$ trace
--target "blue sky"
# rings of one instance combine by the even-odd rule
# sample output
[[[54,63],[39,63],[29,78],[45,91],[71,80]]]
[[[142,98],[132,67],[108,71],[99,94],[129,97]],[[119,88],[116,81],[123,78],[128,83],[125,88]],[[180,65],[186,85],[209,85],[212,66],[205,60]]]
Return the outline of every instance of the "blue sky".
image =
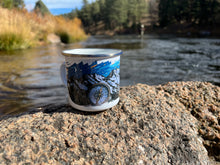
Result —
[[[62,8],[69,8],[73,9],[77,8],[81,8],[82,4],[82,0],[42,0],[49,9]],[[26,8],[29,10],[33,9],[37,0],[24,0],[25,4],[26,4]],[[96,0],[87,0],[90,2],[94,1]]]

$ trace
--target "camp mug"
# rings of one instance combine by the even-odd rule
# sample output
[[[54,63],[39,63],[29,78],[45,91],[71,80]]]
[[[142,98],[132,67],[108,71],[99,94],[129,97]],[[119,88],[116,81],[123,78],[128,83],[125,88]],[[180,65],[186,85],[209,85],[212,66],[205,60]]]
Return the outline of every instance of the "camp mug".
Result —
[[[60,70],[62,80],[64,84],[68,89],[68,99],[71,106],[79,110],[86,111],[102,111],[110,108],[116,105],[119,101],[120,77],[120,56],[123,52],[121,50],[113,49],[107,49],[86,48],[74,49],[61,51],[65,58],[65,62],[61,65]]]

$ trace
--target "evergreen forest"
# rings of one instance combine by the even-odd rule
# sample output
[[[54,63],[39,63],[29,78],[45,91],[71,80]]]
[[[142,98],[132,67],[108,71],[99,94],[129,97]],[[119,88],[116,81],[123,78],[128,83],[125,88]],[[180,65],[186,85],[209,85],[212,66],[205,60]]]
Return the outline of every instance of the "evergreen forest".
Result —
[[[97,27],[101,26],[102,29],[109,30],[114,30],[118,31],[128,29],[132,32],[132,30],[137,29],[140,24],[144,24],[144,25],[152,28],[157,27],[163,28],[174,24],[177,25],[186,25],[195,27],[219,27],[220,23],[220,0],[96,0],[95,2],[89,3],[88,0],[83,0],[83,6],[80,10],[76,9],[70,13],[65,16],[70,18],[77,17],[81,19],[84,26],[86,30],[90,32],[95,29],[92,27]]]

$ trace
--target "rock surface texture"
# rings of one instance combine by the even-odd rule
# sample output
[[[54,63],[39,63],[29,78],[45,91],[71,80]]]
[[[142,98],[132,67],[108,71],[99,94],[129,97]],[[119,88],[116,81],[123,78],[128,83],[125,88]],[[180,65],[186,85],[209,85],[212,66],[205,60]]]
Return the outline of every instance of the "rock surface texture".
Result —
[[[220,158],[220,88],[209,83],[193,82],[173,82],[165,85],[155,86],[151,86],[140,84],[135,86],[123,87],[120,92],[120,101],[118,105],[106,111],[98,113],[86,113],[74,110],[70,106],[66,105],[52,106],[42,107],[42,112],[27,113],[5,118],[0,121],[0,164],[24,163],[35,164],[45,163],[48,164],[132,164],[153,164],[157,165],[164,164],[219,164]]]

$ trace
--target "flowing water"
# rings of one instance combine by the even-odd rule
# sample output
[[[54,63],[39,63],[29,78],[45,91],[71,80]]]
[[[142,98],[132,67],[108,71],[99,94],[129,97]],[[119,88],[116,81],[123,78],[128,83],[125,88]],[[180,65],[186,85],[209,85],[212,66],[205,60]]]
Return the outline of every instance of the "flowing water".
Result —
[[[170,36],[162,37],[160,36],[146,35],[142,38],[132,35],[128,36],[116,36],[112,37],[102,36],[91,37],[86,41],[80,43],[63,46],[49,46],[26,50],[9,52],[0,52],[0,116],[8,114],[13,114],[20,113],[24,111],[40,110],[42,106],[67,103],[65,96],[67,91],[62,84],[59,74],[59,68],[64,59],[59,53],[62,49],[67,49],[87,47],[92,48],[114,48],[121,49],[125,52],[121,57],[121,86],[132,85],[138,83],[144,83],[151,85],[163,84],[170,81],[207,81],[219,86],[220,84],[220,39],[183,38],[179,38]]]

